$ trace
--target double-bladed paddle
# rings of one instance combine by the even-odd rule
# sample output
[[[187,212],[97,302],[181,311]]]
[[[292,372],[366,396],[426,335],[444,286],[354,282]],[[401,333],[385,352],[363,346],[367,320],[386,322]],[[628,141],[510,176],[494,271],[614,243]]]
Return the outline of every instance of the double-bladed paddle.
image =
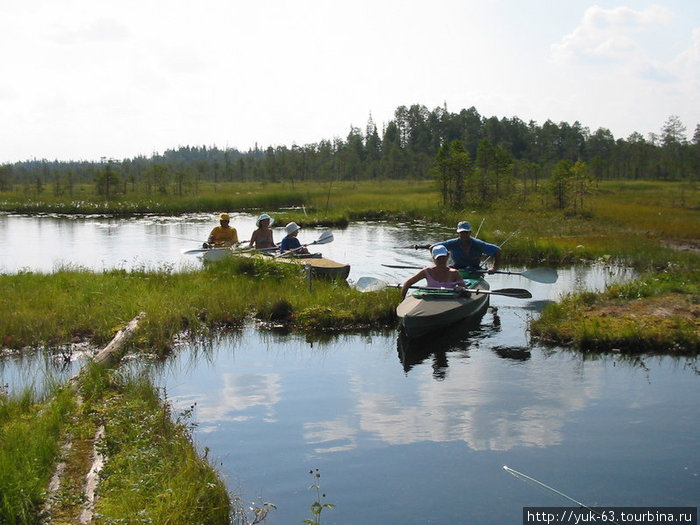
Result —
[[[491,290],[472,288],[464,288],[457,290],[457,293],[472,294],[479,294],[498,295],[516,298],[520,298],[525,299],[532,298],[532,294],[528,290],[516,288],[507,288],[495,290]],[[401,288],[401,284],[392,285],[382,280],[371,277],[362,277],[354,284],[354,288],[361,292],[366,292],[379,291],[388,288]],[[443,288],[420,286],[410,286],[411,289],[428,290],[451,291]]]
[[[214,249],[228,249],[232,251],[234,251],[234,247],[222,246],[213,246],[208,248],[203,248],[184,250],[180,252],[185,255],[186,255],[203,253],[208,252]]]
[[[227,247],[223,246],[217,247],[214,246],[209,248],[202,248],[196,249],[184,250],[180,253],[187,255],[208,252],[214,249],[230,249],[232,253],[266,252],[274,251],[280,248],[277,246],[266,248],[243,248],[239,249],[234,247]]]
[[[515,275],[521,276],[533,281],[546,284],[551,284],[557,282],[558,276],[557,269],[541,267],[543,268],[536,268],[520,272],[516,272],[497,270],[492,273],[496,274]],[[421,269],[424,267],[405,265],[395,265],[383,264],[381,266],[398,269]],[[488,270],[482,269],[478,269],[473,271],[478,273],[489,274]]]
[[[306,246],[321,244],[326,244],[332,242],[334,239],[333,233],[330,231],[324,231],[317,240],[310,243],[304,244],[298,247],[280,254],[273,256],[276,258],[293,256],[295,252]]]
[[[413,244],[415,245],[401,246],[397,246],[393,248],[397,249],[428,249],[433,245],[431,244]]]

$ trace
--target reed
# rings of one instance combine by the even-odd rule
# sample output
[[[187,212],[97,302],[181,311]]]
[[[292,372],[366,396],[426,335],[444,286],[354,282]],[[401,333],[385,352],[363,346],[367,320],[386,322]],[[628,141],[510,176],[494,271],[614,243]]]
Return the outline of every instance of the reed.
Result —
[[[483,225],[479,237],[503,246],[504,264],[531,265],[583,263],[596,261],[633,266],[641,271],[669,269],[679,273],[691,272],[697,269],[698,228],[697,211],[700,206],[700,193],[694,183],[602,182],[581,213],[549,209],[541,194],[530,193],[485,207],[451,210],[441,207],[434,182],[428,181],[359,182],[297,183],[260,183],[204,185],[196,199],[164,196],[157,202],[158,210],[144,201],[149,211],[213,209],[221,210],[263,204],[267,210],[283,202],[292,206],[275,214],[279,223],[294,220],[302,225],[339,224],[366,217],[399,220],[419,218],[451,229],[460,219]],[[284,274],[279,265],[243,266],[235,260],[200,271],[176,275],[167,270],[92,273],[68,267],[46,276],[36,274],[0,275],[0,343],[16,349],[26,345],[56,347],[76,339],[89,339],[98,344],[108,341],[118,328],[142,311],[148,312],[136,344],[166,351],[174,335],[185,330],[195,336],[220,327],[238,327],[250,315],[304,330],[377,328],[393,321],[392,295],[367,297],[355,296],[351,290],[320,284],[309,293],[302,279]]]

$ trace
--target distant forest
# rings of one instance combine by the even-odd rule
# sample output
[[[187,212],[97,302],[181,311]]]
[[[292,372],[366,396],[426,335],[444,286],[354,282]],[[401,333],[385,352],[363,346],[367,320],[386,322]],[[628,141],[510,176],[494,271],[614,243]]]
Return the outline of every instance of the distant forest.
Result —
[[[255,148],[246,152],[203,146],[182,146],[148,158],[141,156],[130,159],[103,159],[98,162],[70,162],[41,159],[0,165],[0,191],[22,191],[36,194],[71,195],[77,184],[94,184],[98,193],[110,199],[132,192],[180,195],[197,193],[201,182],[256,181],[354,181],[372,179],[443,179],[443,189],[447,191],[445,158],[450,152],[459,154],[459,161],[469,167],[460,184],[486,179],[478,173],[498,172],[504,179],[520,181],[522,186],[537,188],[538,184],[576,166],[584,166],[588,176],[596,180],[627,179],[698,181],[700,173],[700,124],[696,126],[692,140],[688,140],[685,127],[678,117],[670,116],[657,134],[642,135],[635,132],[625,139],[615,139],[608,129],[600,128],[593,132],[579,123],[525,122],[518,118],[483,117],[474,107],[453,114],[439,107],[431,111],[422,105],[398,106],[392,119],[380,131],[370,117],[365,129],[351,127],[346,139],[323,140],[315,144]]]

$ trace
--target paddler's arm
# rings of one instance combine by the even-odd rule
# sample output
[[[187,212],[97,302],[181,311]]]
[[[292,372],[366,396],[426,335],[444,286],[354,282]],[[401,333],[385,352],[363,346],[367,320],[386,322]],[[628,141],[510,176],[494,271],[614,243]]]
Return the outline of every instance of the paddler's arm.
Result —
[[[493,256],[494,262],[493,266],[488,270],[488,273],[492,274],[500,268],[501,254],[501,250],[499,247],[498,249],[494,254]]]
[[[401,299],[404,299],[410,286],[421,280],[425,278],[425,274],[424,270],[420,270],[418,273],[408,279],[403,285],[401,291]]]
[[[214,228],[210,233],[207,240],[205,244],[206,246],[204,247],[213,247],[215,243],[215,234],[216,228]]]

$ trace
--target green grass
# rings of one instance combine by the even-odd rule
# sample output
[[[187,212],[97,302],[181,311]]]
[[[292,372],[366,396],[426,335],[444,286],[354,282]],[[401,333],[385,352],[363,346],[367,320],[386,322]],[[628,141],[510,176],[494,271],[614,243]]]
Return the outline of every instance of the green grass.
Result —
[[[107,460],[101,472],[95,515],[96,522],[106,524],[131,523],[153,523],[230,524],[231,501],[224,485],[210,465],[197,452],[191,436],[190,418],[191,410],[174,415],[169,404],[151,384],[146,376],[133,376],[105,371],[92,372],[91,387],[87,389],[89,409],[94,420],[104,421],[105,437],[98,445]]]
[[[77,339],[87,339],[98,345],[108,342],[120,328],[141,312],[146,314],[132,345],[162,351],[168,350],[175,335],[185,331],[194,337],[205,336],[218,328],[239,328],[246,319],[254,316],[261,320],[287,324],[292,328],[309,331],[332,328],[345,330],[386,326],[395,320],[394,308],[397,292],[393,290],[377,294],[362,294],[341,283],[315,281],[310,292],[300,267],[242,258],[231,258],[200,270],[186,273],[128,271],[118,270],[95,273],[83,270],[60,270],[51,274],[22,273],[15,275],[0,275],[0,286],[5,292],[0,297],[0,338],[6,347],[45,346],[57,348]]]
[[[78,379],[78,386],[84,402],[78,406],[73,388],[49,388],[45,397],[39,399],[31,389],[14,397],[0,390],[0,524],[40,523],[47,519],[56,524],[75,523],[84,502],[83,485],[90,466],[95,430],[102,423],[105,427],[105,439],[98,445],[107,458],[100,476],[98,504],[95,510],[97,523],[187,523],[228,524],[231,504],[227,490],[210,464],[199,454],[191,436],[190,410],[180,414],[173,413],[169,404],[143,375],[129,376],[91,364]],[[67,438],[72,445],[64,458],[66,465],[58,492],[51,495],[51,508],[47,516],[43,512],[48,484],[57,464],[61,444]]]
[[[700,201],[697,182],[608,181],[600,183],[595,193],[587,197],[580,212],[554,209],[545,194],[521,189],[508,199],[484,207],[467,203],[462,210],[450,210],[442,207],[436,182],[428,180],[384,180],[374,181],[247,183],[201,183],[198,195],[186,196],[134,193],[108,201],[96,195],[92,186],[80,186],[72,196],[56,197],[47,192],[39,196],[26,195],[20,191],[0,193],[0,210],[34,213],[41,212],[136,214],[143,213],[178,214],[197,211],[210,212],[245,210],[278,210],[275,214],[278,223],[295,221],[302,225],[323,225],[342,226],[359,219],[425,220],[450,226],[463,219],[478,224],[485,218],[481,236],[499,243],[515,230],[522,232],[508,244],[506,255],[513,262],[529,262],[536,259],[552,262],[576,262],[608,255],[627,263],[642,265],[650,259],[653,265],[663,264],[663,256],[657,251],[667,243],[697,242],[700,237],[700,223],[697,219]],[[296,208],[284,211],[282,207]]]
[[[71,390],[52,388],[46,399],[39,399],[31,389],[12,397],[0,390],[0,524],[18,524],[35,523],[41,507],[49,480],[53,472],[59,449],[59,440],[75,408],[75,401]]]
[[[700,277],[695,273],[655,272],[629,283],[610,286],[603,294],[587,293],[571,294],[558,303],[548,305],[540,317],[531,323],[531,333],[537,339],[546,343],[572,346],[584,351],[608,351],[612,349],[628,353],[642,353],[646,352],[688,355],[697,355],[700,351]]]
[[[504,244],[504,264],[551,265],[601,261],[632,266],[641,271],[671,270],[681,274],[698,270],[700,192],[696,183],[670,183],[639,181],[605,182],[585,201],[582,213],[550,209],[543,193],[525,193],[480,209],[467,204],[462,211],[443,209],[436,186],[432,181],[326,182],[320,183],[238,183],[203,184],[197,197],[131,195],[122,202],[133,204],[133,209],[163,213],[245,209],[261,205],[268,211],[281,204],[298,208],[274,213],[279,223],[294,220],[302,224],[342,224],[363,218],[402,220],[419,219],[451,227],[463,219],[482,226],[480,237],[500,245],[515,231],[519,232]],[[45,276],[29,273],[0,277],[0,342],[8,347],[64,344],[74,339],[88,338],[99,344],[108,341],[119,327],[143,310],[147,314],[136,343],[143,347],[166,349],[175,334],[185,330],[197,335],[219,327],[236,327],[252,314],[263,320],[286,323],[299,330],[352,329],[390,324],[393,320],[393,302],[399,296],[390,292],[363,297],[349,289],[320,284],[309,294],[302,279],[281,274],[282,268],[234,262],[179,276],[166,271],[142,272],[111,271],[98,274],[69,268]],[[131,209],[117,201],[102,203],[84,186],[82,202],[116,212]],[[27,205],[46,211],[43,206],[19,194],[13,194],[15,201],[4,195],[4,206]],[[60,209],[62,199],[54,198],[54,209]]]

